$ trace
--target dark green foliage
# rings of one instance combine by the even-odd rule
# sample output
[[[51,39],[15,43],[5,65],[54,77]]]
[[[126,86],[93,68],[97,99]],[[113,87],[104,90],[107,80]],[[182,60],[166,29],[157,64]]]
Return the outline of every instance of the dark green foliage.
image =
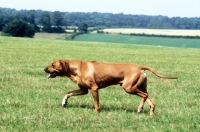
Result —
[[[57,11],[56,11],[54,12],[53,13],[53,24],[57,27],[59,27],[63,25],[63,18],[61,12]]]
[[[66,31],[60,26],[67,26],[67,22],[68,21],[64,20],[62,15],[59,11],[55,11],[52,16],[51,18],[50,13],[50,12],[45,11],[41,14],[40,19],[40,23],[43,27],[42,30],[43,32],[54,33],[63,33]]]
[[[71,40],[75,39],[76,36],[86,33],[84,32],[74,32],[73,34],[67,37],[66,36],[66,40]]]
[[[159,34],[161,35],[152,34],[138,33],[131,33],[128,35],[133,36],[139,36],[152,37],[157,37],[170,38],[186,38],[195,39],[199,39],[200,37],[200,36],[189,36],[175,35],[169,35],[171,36],[167,35],[165,35]],[[126,35],[128,34],[118,33],[121,35]]]
[[[59,27],[45,27],[41,30],[44,32],[51,33],[65,33],[65,30],[63,28]]]
[[[30,24],[28,24],[22,20],[15,20],[11,22],[6,25],[3,29],[3,35],[9,36],[20,37],[33,37],[35,34],[34,26]]]
[[[66,36],[66,40],[73,40],[76,36],[86,33],[88,33],[88,24],[84,22],[83,22],[81,23],[80,23],[78,28],[79,32],[75,31],[77,30],[75,29],[73,34],[67,37]]]
[[[117,14],[107,13],[90,12],[86,13],[80,12],[62,12],[57,11],[53,12],[48,12],[48,20],[43,20],[49,23],[46,25],[50,25],[58,27],[69,25],[67,26],[80,26],[78,25],[82,22],[86,22],[87,23],[89,27],[116,27],[137,28],[162,29],[200,29],[200,17],[193,17],[189,18],[187,17],[183,18],[179,17],[174,17],[170,18],[166,16],[162,16],[160,15],[156,16],[140,15],[133,15],[129,14],[129,15],[121,13]],[[0,30],[9,22],[13,21],[15,19],[20,19],[30,23],[34,25],[41,25],[46,27],[44,23],[40,20],[43,19],[47,19],[42,17],[47,17],[43,13],[47,11],[37,10],[22,10],[18,11],[14,9],[4,8],[0,8]]]
[[[102,30],[97,30],[97,33],[104,33],[104,31]]]
[[[87,33],[88,31],[88,24],[84,22],[80,23],[80,24],[78,28],[79,31]]]
[[[40,19],[40,23],[45,27],[43,28],[47,28],[51,27],[51,18],[49,12],[45,11],[41,14]]]

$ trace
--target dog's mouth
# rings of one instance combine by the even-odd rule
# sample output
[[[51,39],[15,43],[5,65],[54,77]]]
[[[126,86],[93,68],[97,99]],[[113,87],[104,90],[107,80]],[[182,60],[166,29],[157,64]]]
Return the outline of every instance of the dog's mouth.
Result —
[[[56,71],[52,73],[51,72],[48,76],[48,79],[53,78],[57,76],[57,72]]]

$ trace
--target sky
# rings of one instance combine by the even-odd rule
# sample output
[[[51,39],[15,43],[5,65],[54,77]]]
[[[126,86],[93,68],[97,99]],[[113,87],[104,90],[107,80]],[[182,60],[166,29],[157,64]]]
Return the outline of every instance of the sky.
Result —
[[[51,11],[72,12],[93,12],[108,13],[112,13],[116,14],[120,13],[136,15],[161,15],[171,17],[200,17],[200,0],[0,0],[0,7],[7,8],[13,8],[18,10],[25,9],[29,10],[32,9],[36,10],[39,9],[47,11]]]

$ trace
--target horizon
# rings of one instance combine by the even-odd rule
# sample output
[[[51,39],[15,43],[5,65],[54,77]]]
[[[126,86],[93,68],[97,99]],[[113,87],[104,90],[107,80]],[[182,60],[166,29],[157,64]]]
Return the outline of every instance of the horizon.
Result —
[[[160,0],[153,0],[149,1],[143,0],[122,0],[124,1],[118,0],[117,2],[113,0],[105,1],[107,0],[87,0],[83,1],[77,0],[70,1],[72,0],[62,0],[52,1],[42,0],[44,1],[37,0],[31,1],[33,0],[25,0],[27,1],[19,0],[14,1],[10,0],[1,0],[1,7],[4,8],[9,8],[19,10],[40,10],[54,12],[54,11],[67,12],[82,12],[87,13],[91,12],[106,13],[118,14],[122,13],[126,15],[130,14],[131,15],[138,15],[157,16],[161,15],[162,16],[166,16],[171,18],[174,17],[200,17],[200,9],[198,6],[200,3],[200,1],[196,0],[185,0],[187,1],[177,0],[176,1],[170,0],[166,1]]]
[[[95,13],[100,13],[105,14],[103,13],[107,14],[105,13],[112,14],[117,14],[130,15],[134,15],[143,16],[141,15],[148,16],[165,16],[169,18],[179,17],[182,18],[200,18],[200,16],[198,17],[187,17],[175,16],[171,17],[164,15],[153,15],[139,14],[131,14],[119,13],[105,12],[101,12],[95,11],[91,12],[77,11],[70,11],[72,12],[68,11],[60,11],[58,12],[67,13],[78,13],[76,12],[81,13],[92,13],[97,12]],[[1,8],[8,9],[12,9],[17,11],[26,10],[26,11],[33,10],[37,11],[38,10],[52,12],[59,11],[57,10],[53,11],[38,9],[20,9],[5,7],[0,7],[1,10]]]

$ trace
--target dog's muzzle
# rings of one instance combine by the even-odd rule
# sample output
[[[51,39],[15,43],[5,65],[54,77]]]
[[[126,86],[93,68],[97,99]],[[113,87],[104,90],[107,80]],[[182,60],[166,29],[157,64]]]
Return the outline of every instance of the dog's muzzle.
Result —
[[[48,78],[47,76],[48,79],[53,78],[57,76],[57,71],[55,71],[51,73],[48,69],[49,68],[45,68],[44,71],[47,73],[49,73]]]

